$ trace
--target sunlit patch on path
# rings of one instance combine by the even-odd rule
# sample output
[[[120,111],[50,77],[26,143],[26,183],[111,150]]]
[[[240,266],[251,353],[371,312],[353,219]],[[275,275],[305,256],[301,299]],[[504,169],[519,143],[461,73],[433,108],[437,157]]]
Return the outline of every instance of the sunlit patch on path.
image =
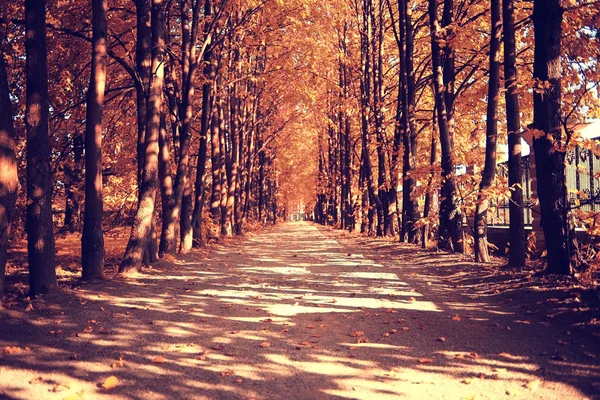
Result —
[[[592,355],[592,347],[585,342],[556,344],[557,327],[542,324],[543,320],[533,318],[518,306],[504,305],[482,296],[466,296],[432,269],[463,262],[459,259],[383,242],[365,242],[304,222],[285,224],[243,240],[229,241],[202,253],[193,253],[173,262],[162,262],[132,281],[115,281],[100,285],[88,285],[66,294],[70,300],[57,305],[39,301],[31,314],[8,313],[1,315],[0,395],[8,398],[128,398],[141,399],[238,398],[245,399],[338,398],[361,399],[400,398],[582,398],[591,397],[600,379],[597,359],[583,357],[584,351]],[[101,385],[113,375],[117,385],[107,390]]]

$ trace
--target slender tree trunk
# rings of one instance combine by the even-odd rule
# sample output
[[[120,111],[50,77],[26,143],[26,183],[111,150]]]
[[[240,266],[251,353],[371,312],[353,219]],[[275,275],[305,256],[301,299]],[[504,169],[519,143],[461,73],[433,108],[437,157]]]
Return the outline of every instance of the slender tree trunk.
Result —
[[[201,121],[200,142],[198,154],[198,161],[196,170],[195,193],[194,208],[192,218],[192,226],[193,246],[197,247],[203,245],[204,241],[203,234],[203,212],[206,195],[205,180],[208,136],[212,133],[210,132],[211,112],[211,93],[212,83],[216,77],[216,72],[211,62],[213,53],[207,37],[209,33],[206,26],[204,30],[205,40],[209,46],[203,54],[205,83],[204,81],[202,88],[202,102]],[[204,13],[206,17],[212,15],[212,11],[211,0],[206,0]]]
[[[81,197],[80,193],[81,189],[81,171],[84,170],[83,162],[84,154],[84,140],[83,135],[77,134],[73,139],[72,151],[73,153],[73,166],[67,164],[64,171],[65,177],[65,190],[66,194],[65,205],[65,215],[63,227],[66,231],[73,233],[78,231],[81,226]]]
[[[161,192],[162,214],[163,226],[161,230],[161,234],[159,248],[159,257],[163,257],[167,249],[167,243],[175,234],[173,226],[165,226],[165,222],[169,217],[171,209],[174,205],[173,186],[173,181],[171,173],[170,151],[167,136],[165,115],[163,111],[161,115],[159,138],[159,149],[158,172],[160,183]]]
[[[48,131],[48,116],[49,110],[46,32],[46,0],[25,0],[26,43],[26,112],[25,119],[27,134],[27,203],[26,226],[28,238],[28,251],[30,295],[33,296],[54,290],[57,286],[55,266],[55,247],[52,216],[52,177],[50,164],[51,158]]]
[[[511,200],[509,204],[509,266],[520,268],[525,266],[526,237],[524,228],[523,189],[523,174],[521,160],[521,136],[519,104],[517,88],[516,50],[515,39],[514,12],[514,0],[503,0],[504,61],[505,91],[509,155],[508,164],[509,185],[511,192]]]
[[[90,81],[87,97],[85,142],[85,163],[86,169],[84,217],[82,240],[82,280],[104,279],[104,259],[105,253],[102,223],[103,215],[102,176],[102,150],[103,108],[106,79],[107,51],[107,0],[92,0],[92,57]]]
[[[431,212],[433,195],[432,190],[434,175],[434,168],[437,156],[437,146],[436,139],[437,133],[436,128],[437,124],[436,119],[436,112],[434,107],[432,126],[432,134],[430,156],[430,173],[427,184],[427,192],[425,196],[423,215],[423,218],[427,219]],[[427,249],[429,246],[429,241],[431,234],[431,226],[429,222],[426,222],[422,229],[422,248]]]
[[[463,218],[462,211],[458,203],[454,173],[453,149],[446,97],[452,98],[452,94],[448,94],[448,86],[444,84],[444,68],[441,63],[440,36],[440,28],[437,15],[437,0],[429,0],[429,7],[433,72],[433,83],[435,99],[435,106],[437,110],[441,150],[442,155],[441,160],[443,179],[441,191],[439,234],[438,242],[440,247],[452,250],[456,252],[464,252],[463,230],[462,226]]]
[[[152,68],[153,74],[151,82],[150,94],[147,104],[147,116],[145,138],[145,158],[140,200],[124,258],[118,273],[128,274],[136,272],[140,269],[144,250],[149,239],[155,214],[155,203],[158,186],[158,163],[160,124],[160,119],[162,104],[162,95],[164,83],[164,68],[163,5],[162,0],[152,0]]]
[[[200,144],[198,156],[198,161],[195,185],[195,202],[192,222],[193,234],[193,246],[198,247],[204,244],[203,230],[203,212],[206,196],[205,179],[207,152],[207,138],[206,133],[200,137]],[[208,121],[208,109],[210,108],[209,99],[206,99],[206,107],[203,106],[202,118],[203,118],[202,126],[203,126],[202,130],[207,133]],[[209,86],[207,90],[211,90]],[[207,97],[211,94],[207,93]],[[205,109],[207,110],[205,115]]]
[[[16,198],[19,185],[16,155],[16,138],[13,123],[13,116],[7,72],[4,59],[3,40],[0,43],[0,111],[0,152],[0,184],[0,308],[2,308],[2,301],[4,293],[5,283],[5,273],[11,226],[14,214]]]
[[[547,252],[547,273],[570,274],[574,265],[574,229],[569,219],[569,206],[565,170],[565,151],[556,147],[561,143],[563,133],[561,122],[561,40],[563,12],[560,0],[534,0],[533,20],[535,35],[534,78],[543,84],[543,89],[534,90],[534,138],[533,145],[535,154],[537,182],[542,224]]]
[[[383,1],[378,1],[377,14],[373,13],[373,25],[376,32],[374,44],[375,48],[373,52],[373,91],[375,132],[377,141],[378,171],[378,197],[381,207],[378,206],[378,218],[377,235],[381,236],[386,235],[391,235],[392,226],[388,190],[387,172],[386,167],[387,163],[385,146],[386,142],[384,124],[383,101],[383,87],[384,83],[383,76],[384,30],[383,7]]]
[[[221,167],[220,163],[221,159],[221,150],[219,128],[219,119],[216,98],[212,100],[211,121],[211,167],[212,177],[211,200],[210,208],[211,212],[211,217],[215,226],[220,226],[220,220],[221,186],[221,181],[220,177]],[[216,80],[213,84],[213,92],[216,96]]]
[[[500,44],[502,31],[501,22],[501,9],[500,0],[491,0],[490,67],[488,86],[488,97],[486,123],[486,150],[484,167],[480,184],[474,219],[474,256],[476,262],[490,262],[487,235],[487,216],[489,208],[489,194],[485,192],[492,186],[496,174],[497,112],[499,94],[500,68]]]

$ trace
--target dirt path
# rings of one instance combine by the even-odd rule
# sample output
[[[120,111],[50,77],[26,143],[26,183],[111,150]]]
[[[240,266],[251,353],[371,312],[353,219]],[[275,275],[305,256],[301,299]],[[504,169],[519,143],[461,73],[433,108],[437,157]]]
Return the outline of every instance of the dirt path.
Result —
[[[600,398],[600,328],[592,316],[599,314],[594,293],[544,289],[543,283],[522,275],[494,273],[454,256],[352,236],[303,222],[283,224],[269,231],[170,262],[161,262],[135,280],[86,285],[44,301],[36,300],[31,311],[6,310],[0,316],[0,397],[12,399],[93,399],[97,398],[172,399],[227,398],[284,399],[354,398],[359,399],[407,398],[458,399],[511,398],[568,399]],[[117,385],[109,390],[99,386],[113,375]]]

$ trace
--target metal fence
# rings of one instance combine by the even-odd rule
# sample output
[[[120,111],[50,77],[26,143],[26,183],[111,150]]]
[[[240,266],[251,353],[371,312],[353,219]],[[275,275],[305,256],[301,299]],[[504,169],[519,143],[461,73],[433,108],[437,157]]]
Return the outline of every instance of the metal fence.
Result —
[[[600,212],[600,157],[587,149],[577,147],[566,152],[566,176],[570,202],[572,207],[578,206],[583,210]],[[522,186],[524,190],[525,220],[525,225],[532,225],[531,196],[531,179],[530,156],[522,157],[523,175]],[[490,226],[509,226],[509,204],[507,200],[491,201],[491,207],[488,217]],[[498,165],[497,173],[508,180],[508,167],[506,162]]]

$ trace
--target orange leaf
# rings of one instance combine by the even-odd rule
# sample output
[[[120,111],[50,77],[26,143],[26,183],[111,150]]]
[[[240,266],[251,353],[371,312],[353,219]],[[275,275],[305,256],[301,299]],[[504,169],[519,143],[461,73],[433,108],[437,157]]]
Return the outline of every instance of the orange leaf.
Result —
[[[260,344],[260,347],[264,348],[268,348],[272,345],[268,342],[264,342]]]
[[[154,357],[151,362],[154,363],[164,363],[165,361],[164,357],[163,357],[159,355],[155,357]]]
[[[461,321],[461,319],[458,315],[454,315],[452,319],[454,321]]]
[[[111,389],[117,386],[118,384],[118,378],[114,376],[111,376],[107,378],[101,386],[105,389]]]
[[[417,361],[419,361],[419,363],[433,363],[433,359],[429,358],[421,358]]]

